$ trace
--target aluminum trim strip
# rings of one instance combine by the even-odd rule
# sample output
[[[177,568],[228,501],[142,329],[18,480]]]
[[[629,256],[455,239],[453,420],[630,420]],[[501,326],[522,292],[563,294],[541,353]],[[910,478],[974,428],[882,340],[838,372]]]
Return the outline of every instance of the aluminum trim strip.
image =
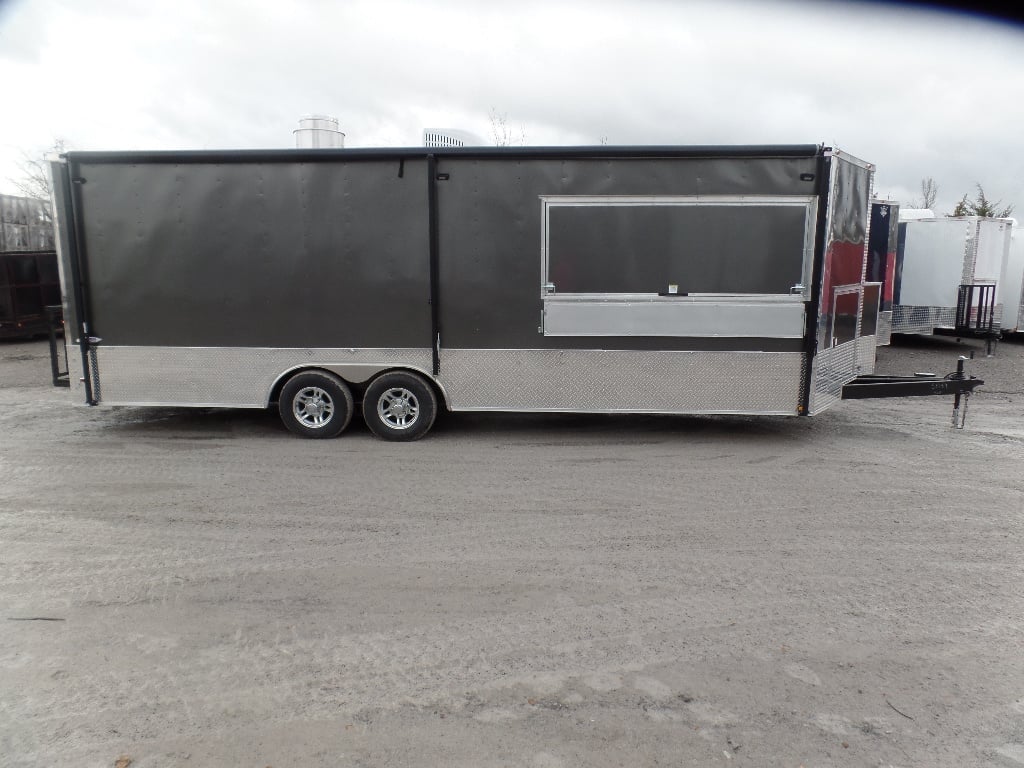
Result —
[[[719,409],[702,411],[698,410],[690,410],[683,412],[674,410],[610,409],[591,409],[585,410],[575,409],[571,410],[554,408],[510,408],[488,407],[460,407],[451,409],[461,413],[540,413],[563,414],[585,413],[592,414],[617,414],[626,415],[631,414],[681,416],[769,416],[790,417],[799,415],[793,411],[785,410],[774,411],[728,410]]]
[[[545,213],[549,206],[726,206],[758,205],[756,206],[784,206],[807,207],[815,203],[816,198],[812,196],[785,195],[614,195],[540,195],[539,198],[545,206]]]
[[[694,293],[674,295],[666,295],[650,293],[565,293],[547,295],[546,300],[563,303],[580,302],[599,302],[606,303],[623,302],[702,303],[767,303],[803,305],[804,301],[799,294],[748,294],[726,293]]]
[[[731,302],[690,302],[683,298],[657,302],[647,301],[579,301],[561,302],[554,296],[545,301],[544,318],[544,336],[632,336],[764,338],[803,338],[805,314],[803,303]]]

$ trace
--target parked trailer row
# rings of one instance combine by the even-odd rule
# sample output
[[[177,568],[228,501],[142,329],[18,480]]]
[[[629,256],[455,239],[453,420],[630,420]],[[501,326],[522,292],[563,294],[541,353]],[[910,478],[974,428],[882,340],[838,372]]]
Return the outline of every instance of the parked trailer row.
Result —
[[[994,338],[1002,332],[1016,332],[1020,326],[1024,272],[1024,256],[1014,235],[1015,228],[1013,219],[976,217],[936,217],[929,211],[909,210],[901,214],[894,286],[894,309],[892,329],[893,333],[971,335]]]
[[[330,437],[343,432],[358,407],[372,432],[386,439],[413,440],[428,431],[438,410],[813,415],[848,397],[863,397],[901,383],[859,380],[873,371],[881,284],[864,280],[872,165],[823,146],[803,146],[507,148],[119,153],[70,152],[52,164],[61,273],[73,392],[89,405],[157,405],[265,408],[275,403],[287,428],[305,437]],[[928,382],[928,392],[969,392],[978,382],[962,376]]]

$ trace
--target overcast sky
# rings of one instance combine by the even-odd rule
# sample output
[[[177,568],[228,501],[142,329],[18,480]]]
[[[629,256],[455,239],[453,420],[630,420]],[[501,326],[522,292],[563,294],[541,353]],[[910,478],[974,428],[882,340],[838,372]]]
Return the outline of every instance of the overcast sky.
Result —
[[[877,164],[876,193],[906,203],[919,196],[920,180],[930,175],[939,184],[939,213],[945,213],[980,181],[989,197],[1024,208],[1024,26],[915,7],[839,2],[757,2],[666,0],[577,1],[367,0],[0,0],[0,71],[4,87],[4,113],[0,123],[0,192],[13,193],[23,153],[37,154],[60,136],[74,149],[206,149],[292,147],[299,117],[315,113],[337,116],[349,147],[415,146],[425,127],[468,129],[493,144],[491,114],[505,116],[510,130],[528,144],[704,144],[825,143]]]

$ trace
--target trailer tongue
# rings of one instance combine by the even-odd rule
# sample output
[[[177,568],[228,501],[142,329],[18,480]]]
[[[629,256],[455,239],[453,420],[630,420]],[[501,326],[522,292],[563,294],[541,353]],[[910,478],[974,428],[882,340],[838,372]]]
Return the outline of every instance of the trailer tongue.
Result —
[[[954,395],[954,404],[952,418],[952,427],[962,429],[966,421],[968,399],[976,387],[985,384],[983,380],[965,374],[964,365],[967,358],[962,356],[958,360],[957,370],[941,378],[932,373],[919,373],[909,376],[863,375],[843,386],[842,399],[857,399]]]

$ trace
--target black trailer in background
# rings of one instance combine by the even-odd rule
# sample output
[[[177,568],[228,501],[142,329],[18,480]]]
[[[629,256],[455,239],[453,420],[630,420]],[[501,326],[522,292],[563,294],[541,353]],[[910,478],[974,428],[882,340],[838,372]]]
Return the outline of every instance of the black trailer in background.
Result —
[[[413,439],[428,431],[437,409],[466,410],[814,415],[841,400],[845,384],[873,371],[879,290],[865,281],[871,165],[836,150],[814,145],[760,147],[637,147],[479,148],[143,153],[71,153],[52,165],[66,325],[78,351],[70,356],[72,388],[87,404],[264,407],[276,402],[286,426],[305,437],[332,437],[346,427],[358,401],[370,429],[386,439]]]
[[[61,305],[61,295],[56,252],[52,250],[0,252],[0,338],[25,338],[47,334],[52,324],[46,308]]]
[[[0,195],[0,338],[26,338],[49,333],[47,307],[61,304],[61,293],[54,239],[54,231],[49,201],[13,195]]]

